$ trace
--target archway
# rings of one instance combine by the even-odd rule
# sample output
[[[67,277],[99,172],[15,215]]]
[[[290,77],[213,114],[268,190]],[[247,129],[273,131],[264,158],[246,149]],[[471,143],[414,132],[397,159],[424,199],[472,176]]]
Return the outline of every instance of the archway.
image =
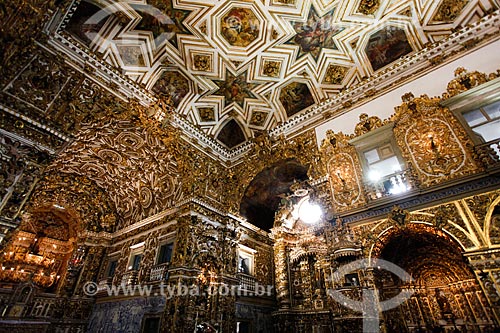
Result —
[[[241,215],[247,218],[250,223],[260,228],[268,231],[273,227],[275,214],[282,199],[281,195],[289,192],[291,184],[295,181],[302,181],[308,179],[307,172],[308,168],[294,159],[281,161],[265,169],[255,176],[246,189],[240,205],[240,211]]]
[[[432,233],[416,224],[412,224],[404,228],[391,228],[381,239],[384,244],[377,256],[396,264],[410,274],[414,280],[410,282],[402,282],[394,275],[386,271],[378,270],[374,271],[375,282],[382,300],[392,298],[403,290],[410,290],[413,294],[410,299],[394,309],[384,312],[385,322],[388,332],[420,332],[424,331],[441,332],[457,330],[464,330],[468,332],[482,332],[493,327],[493,316],[478,282],[473,272],[462,255],[459,245],[445,234]]]
[[[30,214],[25,215],[20,226],[5,249],[0,260],[2,268],[0,275],[0,281],[4,285],[23,283],[32,284],[47,292],[56,292],[66,273],[68,262],[75,248],[78,231],[78,215],[72,209],[55,204],[34,208]]]

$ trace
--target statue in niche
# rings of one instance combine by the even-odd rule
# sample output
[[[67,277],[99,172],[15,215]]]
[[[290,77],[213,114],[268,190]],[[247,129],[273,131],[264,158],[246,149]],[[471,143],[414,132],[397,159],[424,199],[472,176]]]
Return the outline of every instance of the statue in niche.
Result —
[[[446,296],[444,292],[438,289],[435,289],[435,294],[436,300],[438,304],[440,309],[443,316],[446,314],[452,314],[451,307]]]

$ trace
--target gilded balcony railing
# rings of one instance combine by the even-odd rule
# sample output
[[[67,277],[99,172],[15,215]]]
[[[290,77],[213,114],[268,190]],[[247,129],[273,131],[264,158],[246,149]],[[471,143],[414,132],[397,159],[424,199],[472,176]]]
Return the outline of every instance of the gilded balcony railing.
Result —
[[[152,282],[165,281],[167,277],[168,267],[169,267],[169,263],[163,263],[165,264],[160,264],[152,267],[150,272],[150,276],[149,281]]]
[[[126,272],[122,277],[122,284],[129,285],[136,285],[138,282],[138,277],[139,271],[137,270],[133,270]]]
[[[412,189],[413,185],[409,176],[409,169],[400,171],[384,177],[376,181],[372,182],[366,182],[364,183],[366,194],[369,200],[375,200],[381,198],[403,193],[408,191]]]
[[[477,155],[477,159],[478,159],[487,167],[497,166],[500,165],[500,138],[475,146],[474,148]]]
[[[238,276],[240,288],[242,290],[253,291],[251,292],[255,291],[256,281],[255,277],[247,274],[241,273],[239,273]]]

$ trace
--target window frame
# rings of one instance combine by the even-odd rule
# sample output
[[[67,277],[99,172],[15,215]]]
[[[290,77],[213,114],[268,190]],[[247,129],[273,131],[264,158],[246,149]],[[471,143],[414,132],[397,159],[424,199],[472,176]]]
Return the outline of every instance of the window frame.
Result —
[[[106,267],[105,276],[106,278],[110,278],[114,277],[115,272],[118,265],[119,258],[117,257],[109,257],[107,263]],[[112,274],[110,274],[111,270],[111,267],[112,263],[116,263]]]
[[[465,119],[464,114],[465,113],[476,110],[500,101],[500,77],[482,84],[457,95],[449,98],[440,102],[440,105],[449,109],[465,130],[475,145],[480,145],[486,143],[482,140],[481,136],[475,133],[472,128]]]
[[[139,271],[141,268],[141,264],[143,259],[144,249],[144,242],[141,243],[137,244],[136,244],[130,247],[131,249],[130,253],[127,267],[127,271]],[[135,264],[134,266],[135,258],[140,255],[141,257],[137,269],[134,269]]]
[[[255,254],[257,251],[251,248],[244,245],[240,244],[237,250],[238,259],[237,262],[237,272],[240,274],[244,274],[252,276],[256,275],[255,274]],[[248,273],[247,273],[240,271],[240,258],[249,259]]]
[[[160,244],[157,248],[155,264],[158,265],[170,263],[172,261],[175,249],[175,245],[176,245],[175,239],[171,238],[160,243]],[[165,246],[170,245],[168,244],[172,244],[172,247],[169,260],[165,262],[160,262],[161,250],[162,247]]]
[[[363,175],[363,181],[366,183],[374,183],[370,178],[370,165],[365,156],[365,152],[375,149],[381,148],[387,145],[390,145],[394,154],[398,161],[400,166],[400,171],[396,171],[381,177],[382,179],[405,170],[408,168],[407,164],[403,158],[400,150],[394,138],[393,131],[394,123],[391,122],[383,126],[372,131],[357,137],[349,141],[356,149],[361,166]]]

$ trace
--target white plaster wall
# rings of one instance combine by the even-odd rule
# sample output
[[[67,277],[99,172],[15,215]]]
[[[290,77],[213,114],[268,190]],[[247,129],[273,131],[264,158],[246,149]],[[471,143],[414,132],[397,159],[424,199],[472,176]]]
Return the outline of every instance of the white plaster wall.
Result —
[[[336,118],[334,118],[315,128],[318,144],[325,138],[325,134],[328,129],[338,132],[342,131],[343,133],[348,134],[354,133],[355,126],[359,121],[359,114],[364,113],[371,115],[377,115],[382,119],[387,118],[394,113],[394,108],[402,103],[401,96],[408,92],[412,92],[415,96],[419,96],[423,94],[430,96],[440,96],[446,89],[448,82],[454,78],[454,70],[458,67],[463,67],[469,70],[477,70],[488,74],[500,68],[500,39],[465,56],[435,70],[428,74],[400,87],[389,92],[371,101]]]

